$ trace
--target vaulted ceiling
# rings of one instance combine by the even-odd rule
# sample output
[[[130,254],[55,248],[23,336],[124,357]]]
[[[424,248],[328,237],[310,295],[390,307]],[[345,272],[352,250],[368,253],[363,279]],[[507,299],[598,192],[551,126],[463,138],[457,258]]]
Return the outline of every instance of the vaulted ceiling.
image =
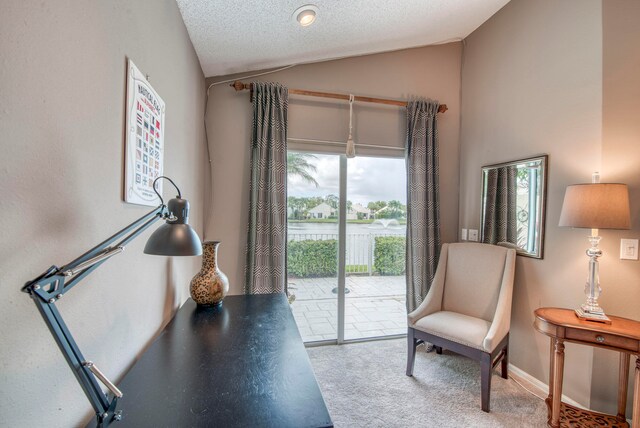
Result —
[[[176,0],[206,77],[267,68],[368,54],[454,41],[466,37],[506,4],[509,0],[247,0]],[[318,10],[315,22],[305,28],[297,22],[294,12],[308,1],[312,1]]]

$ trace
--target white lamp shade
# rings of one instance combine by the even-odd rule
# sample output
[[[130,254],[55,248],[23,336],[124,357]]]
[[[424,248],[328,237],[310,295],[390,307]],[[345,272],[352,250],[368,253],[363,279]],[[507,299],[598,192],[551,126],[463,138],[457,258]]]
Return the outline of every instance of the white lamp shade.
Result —
[[[571,185],[567,187],[560,217],[559,226],[566,226],[580,228],[603,229],[630,229],[630,215],[628,189],[626,184],[612,183],[590,183]]]

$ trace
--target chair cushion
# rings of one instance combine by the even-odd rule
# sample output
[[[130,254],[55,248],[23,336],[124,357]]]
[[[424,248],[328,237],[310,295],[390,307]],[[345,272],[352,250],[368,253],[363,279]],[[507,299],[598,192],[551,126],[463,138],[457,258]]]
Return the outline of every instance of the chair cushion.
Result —
[[[481,350],[491,352],[483,348],[483,342],[489,330],[491,323],[482,319],[477,318],[458,313],[446,311],[440,311],[423,317],[410,327],[448,340]]]

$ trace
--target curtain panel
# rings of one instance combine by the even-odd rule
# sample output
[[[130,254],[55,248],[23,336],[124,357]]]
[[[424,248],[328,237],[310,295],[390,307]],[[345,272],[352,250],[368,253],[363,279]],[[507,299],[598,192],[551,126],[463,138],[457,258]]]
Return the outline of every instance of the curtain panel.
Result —
[[[512,165],[502,167],[489,170],[487,176],[485,204],[484,211],[483,232],[483,243],[494,244],[501,242],[517,243],[517,166]]]
[[[253,126],[251,140],[251,160],[250,199],[247,248],[245,294],[286,293],[286,226],[287,202],[286,198],[287,160],[287,124],[288,90],[281,85],[273,83],[252,82]]]
[[[437,114],[439,103],[431,100],[413,100],[407,103],[407,147],[406,158],[407,180],[407,217],[406,264],[407,308],[409,312],[418,307],[428,292],[436,270],[441,242],[440,234],[438,149]]]

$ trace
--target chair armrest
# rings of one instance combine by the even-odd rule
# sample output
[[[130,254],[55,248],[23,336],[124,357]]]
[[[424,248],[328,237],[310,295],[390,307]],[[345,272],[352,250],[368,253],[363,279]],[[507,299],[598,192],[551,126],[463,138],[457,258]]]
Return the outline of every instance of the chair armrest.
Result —
[[[443,244],[441,250],[438,264],[434,278],[426,297],[420,305],[415,310],[408,314],[408,321],[409,327],[413,325],[420,319],[428,315],[441,310],[444,287],[446,267],[447,266],[448,244]]]
[[[515,266],[516,251],[513,249],[508,249],[505,261],[505,267],[503,275],[502,282],[495,313],[493,320],[486,337],[483,342],[483,347],[486,352],[492,352],[509,331],[510,327],[512,300]]]

